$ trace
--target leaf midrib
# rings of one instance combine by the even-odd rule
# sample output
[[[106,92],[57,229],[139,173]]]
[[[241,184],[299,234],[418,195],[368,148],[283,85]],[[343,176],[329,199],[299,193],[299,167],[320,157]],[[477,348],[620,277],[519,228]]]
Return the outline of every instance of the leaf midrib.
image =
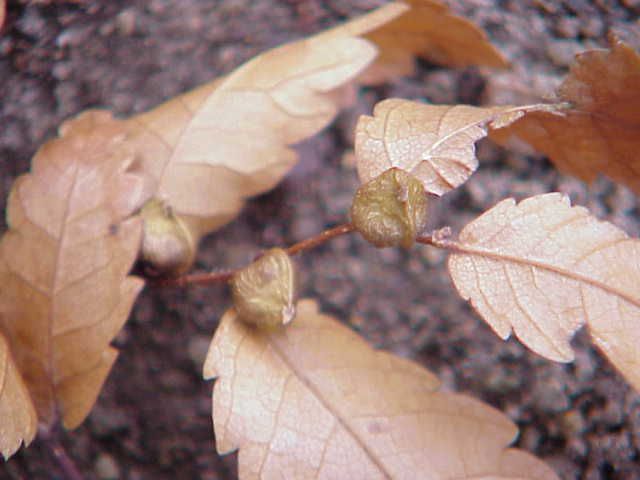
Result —
[[[520,265],[528,266],[544,270],[599,289],[610,295],[616,296],[630,303],[640,309],[640,298],[635,298],[625,292],[621,291],[610,285],[593,278],[541,261],[497,252],[487,249],[458,243],[453,246],[444,247],[450,250],[455,254],[468,255],[487,258],[498,261],[504,261]]]
[[[349,424],[342,414],[329,400],[325,398],[321,391],[305,376],[303,372],[296,368],[295,364],[291,362],[286,354],[278,345],[276,341],[272,340],[268,342],[278,357],[295,376],[312,394],[328,412],[330,412],[335,420],[356,442],[375,466],[383,475],[387,480],[392,480],[393,476],[380,461],[375,454],[368,446],[366,442]]]

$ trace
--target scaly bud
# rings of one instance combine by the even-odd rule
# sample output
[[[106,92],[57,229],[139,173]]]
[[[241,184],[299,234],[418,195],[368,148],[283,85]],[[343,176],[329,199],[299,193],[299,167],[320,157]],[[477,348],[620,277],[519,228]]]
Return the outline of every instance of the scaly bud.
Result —
[[[143,234],[140,258],[143,262],[147,273],[153,276],[176,276],[187,271],[194,261],[196,248],[193,239],[185,225],[178,217],[174,215],[172,209],[162,201],[157,199],[151,199],[142,208],[140,214],[143,220]]]
[[[287,253],[278,247],[264,253],[260,258],[244,269],[235,274],[230,283],[232,291],[234,305],[240,319],[246,322],[262,328],[275,328],[289,323],[295,317],[295,276],[293,263]]]
[[[372,180],[361,186],[356,192],[351,209],[352,222],[356,230],[360,232],[365,239],[377,247],[401,246],[409,248],[426,225],[427,209],[427,197],[422,183],[406,171],[396,168],[391,168]]]

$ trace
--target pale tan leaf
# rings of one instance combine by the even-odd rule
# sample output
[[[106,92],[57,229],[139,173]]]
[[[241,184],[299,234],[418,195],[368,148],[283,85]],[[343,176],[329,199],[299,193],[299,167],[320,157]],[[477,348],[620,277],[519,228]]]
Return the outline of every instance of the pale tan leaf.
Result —
[[[574,356],[569,341],[575,331],[586,323],[595,342],[636,388],[640,388],[640,250],[640,241],[630,238],[614,225],[596,220],[584,207],[571,207],[567,197],[554,193],[529,198],[517,204],[512,199],[504,200],[464,228],[460,235],[458,251],[449,258],[449,270],[458,290],[502,338],[507,338],[512,329],[522,342],[541,355],[556,361],[571,361]]]
[[[559,99],[570,105],[558,105],[555,111],[529,113],[506,129],[493,132],[491,137],[503,144],[514,134],[547,155],[561,171],[574,175],[585,181],[593,181],[600,173],[633,189],[636,193],[640,193],[640,95],[640,55],[621,41],[615,41],[610,50],[590,50],[579,55],[568,76],[558,90]]]
[[[396,478],[400,479],[557,478],[548,467],[525,452],[504,448],[517,434],[517,428],[498,411],[466,396],[437,391],[439,382],[432,374],[412,362],[371,348],[353,332],[335,320],[318,312],[316,303],[307,299],[298,303],[296,318],[286,327],[273,331],[257,330],[238,320],[233,309],[225,314],[213,339],[204,367],[205,378],[217,377],[213,395],[213,418],[218,451],[223,454],[239,448],[239,478],[244,479],[292,478],[358,479]]]
[[[95,403],[105,381],[117,357],[118,353],[114,347],[107,347],[101,354],[99,360],[89,368],[84,369],[78,373],[62,379],[56,387],[57,402],[62,406],[64,415],[63,423],[66,428],[72,429],[81,424]],[[129,314],[127,310],[127,316],[123,317],[123,324]],[[113,336],[118,332],[112,332]]]
[[[149,113],[132,118],[129,122],[137,128],[138,153],[143,169],[156,183],[158,196],[168,202],[177,214],[182,216],[197,237],[226,223],[238,213],[246,198],[272,188],[296,162],[296,155],[290,146],[318,132],[332,120],[343,103],[345,86],[352,84],[354,79],[376,56],[375,46],[356,35],[373,29],[406,10],[406,6],[394,2],[352,22],[309,38],[273,49],[247,62],[214,86],[208,86],[189,97],[181,97]]]
[[[355,138],[355,148],[358,172],[361,182],[366,183],[391,168],[397,167],[411,174],[421,181],[426,191],[436,195],[441,195],[464,183],[477,168],[478,161],[475,155],[475,142],[486,136],[489,127],[500,128],[514,121],[527,111],[546,107],[539,105],[516,107],[500,107],[482,108],[463,105],[449,106],[424,104],[400,99],[389,99],[378,103],[375,107],[373,116],[361,116],[357,124]]]
[[[361,83],[376,84],[404,75],[410,74],[414,71],[415,56],[427,59],[435,63],[455,67],[471,65],[483,65],[502,68],[508,66],[506,59],[489,42],[485,33],[471,22],[450,12],[445,4],[433,0],[404,0],[406,4],[411,7],[408,11],[365,36],[377,46],[380,52],[375,62],[360,78]]]
[[[194,115],[206,100],[226,78],[221,77],[174,98],[162,104],[150,111],[133,117],[126,121],[129,131],[128,140],[134,146],[137,156],[136,162],[144,173],[150,190],[155,194],[168,161],[175,146]]]
[[[146,179],[143,196],[147,198],[155,196],[188,231],[195,245],[201,236],[224,225],[237,215],[248,197],[267,191],[277,184],[297,160],[293,145],[317,133],[331,121],[339,110],[351,102],[361,75],[379,55],[378,66],[368,72],[367,79],[376,71],[400,76],[405,70],[395,68],[396,63],[411,63],[414,55],[426,56],[450,64],[504,64],[503,58],[488,44],[479,30],[468,22],[450,14],[444,6],[425,0],[412,2],[393,2],[363,16],[309,38],[281,46],[256,57],[226,76],[178,97],[149,112],[124,121],[109,119],[111,125],[125,133],[126,141],[119,145],[120,155],[135,156],[135,167]],[[406,28],[411,34],[398,43],[389,39],[399,38],[397,28]],[[453,43],[446,32],[459,36],[457,47],[450,49]],[[416,18],[426,20],[420,28],[413,25]],[[151,250],[146,256],[150,258],[164,257]],[[179,264],[188,266],[191,258],[184,258]],[[434,23],[447,22],[442,27],[434,28]],[[77,123],[87,118],[82,114]],[[471,41],[473,49],[465,47]]]
[[[414,55],[427,56],[442,63],[459,65],[472,63],[504,65],[504,61],[479,30],[467,21],[451,15],[445,6],[424,0],[388,4],[368,14],[315,36],[276,48],[251,60],[224,78],[165,104],[157,109],[129,120],[131,142],[135,144],[139,163],[149,178],[151,191],[168,204],[188,225],[195,238],[226,223],[238,214],[246,198],[271,189],[297,161],[291,146],[315,134],[327,125],[351,95],[356,79],[386,76],[406,73],[405,68],[397,69],[397,64],[412,63]],[[363,77],[358,77],[379,56],[376,66]],[[407,35],[398,35],[399,28]]]
[[[117,144],[125,141],[119,124],[102,112],[89,112],[80,119],[61,126],[61,137],[44,145],[33,158],[31,172],[16,181],[9,198],[8,211],[9,229],[0,242],[0,276],[2,287],[0,291],[0,331],[4,332],[20,374],[28,389],[41,423],[49,423],[59,412],[66,427],[73,428],[85,418],[116,355],[108,344],[125,321],[134,300],[142,285],[141,279],[127,276],[139,250],[141,227],[138,219],[129,217],[142,198],[143,188],[141,178],[126,171],[134,159],[108,154],[120,150]]]
[[[36,413],[27,389],[22,380],[11,354],[9,345],[0,331],[0,452],[6,460],[23,444],[28,445],[35,436],[37,425]]]
[[[2,29],[6,16],[6,0],[0,0],[0,29]]]

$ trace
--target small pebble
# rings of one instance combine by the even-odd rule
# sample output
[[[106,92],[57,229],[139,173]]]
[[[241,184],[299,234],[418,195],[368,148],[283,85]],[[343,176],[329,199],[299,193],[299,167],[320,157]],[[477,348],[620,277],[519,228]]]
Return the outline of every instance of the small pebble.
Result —
[[[569,410],[563,414],[562,419],[563,428],[567,434],[567,436],[573,437],[579,435],[584,431],[585,427],[585,420],[580,411],[576,410]]]
[[[100,480],[115,480],[120,478],[120,471],[119,467],[114,458],[110,455],[105,453],[101,453],[98,457],[95,463],[95,472],[97,476]]]
[[[118,32],[123,36],[129,36],[134,33],[136,26],[136,14],[134,9],[126,9],[119,13],[116,19],[116,24]]]
[[[584,50],[584,48],[582,44],[576,41],[570,40],[556,40],[554,41],[550,41],[547,46],[547,54],[555,65],[562,67],[566,67],[572,64],[574,61],[576,54]]]
[[[107,409],[99,405],[94,408],[90,420],[91,430],[99,437],[107,437],[117,432],[126,430],[129,426],[131,421],[123,411]]]
[[[189,342],[187,348],[188,354],[198,374],[201,373],[211,340],[208,336],[202,335],[192,337]]]

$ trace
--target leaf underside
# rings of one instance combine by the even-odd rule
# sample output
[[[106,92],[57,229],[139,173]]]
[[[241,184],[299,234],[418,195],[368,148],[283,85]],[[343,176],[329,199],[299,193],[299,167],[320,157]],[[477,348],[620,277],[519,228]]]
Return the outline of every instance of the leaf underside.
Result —
[[[503,68],[508,67],[508,62],[489,42],[485,33],[467,19],[453,15],[445,4],[431,0],[407,0],[403,2],[410,6],[410,10],[387,23],[382,27],[366,34],[365,38],[374,43],[379,48],[379,55],[374,63],[360,78],[361,82],[367,84],[377,84],[414,72],[415,57],[423,58],[438,64],[454,67],[473,65],[484,65],[492,67]]]
[[[32,424],[35,418],[27,410],[30,401],[34,405],[40,423],[49,424],[59,416],[67,428],[78,426],[89,412],[116,357],[116,351],[108,345],[126,319],[133,302],[142,286],[142,280],[127,275],[137,255],[141,232],[139,220],[128,217],[141,201],[143,192],[141,179],[127,171],[133,157],[114,157],[104,154],[115,150],[112,145],[122,139],[121,131],[108,115],[93,112],[80,122],[68,122],[61,127],[61,137],[44,145],[33,159],[31,172],[16,181],[10,195],[7,212],[9,228],[0,242],[0,334],[3,338],[0,364],[12,382],[0,385],[0,405],[9,403],[26,393],[18,387],[22,382],[29,394],[21,415],[12,414],[14,431],[23,431],[26,442],[33,435]],[[2,454],[11,455],[15,442],[8,446],[3,445]],[[4,407],[18,409],[18,404]],[[4,430],[0,436],[5,441]]]
[[[596,220],[585,208],[571,206],[567,197],[554,193],[529,198],[517,204],[511,199],[504,200],[464,228],[460,235],[461,252],[450,255],[449,270],[458,290],[503,339],[513,330],[520,340],[537,353],[556,361],[571,361],[574,356],[569,341],[576,330],[586,323],[595,343],[636,389],[640,388],[640,277],[640,241],[630,238],[614,225]]]
[[[297,157],[291,146],[317,133],[330,122],[351,97],[355,78],[376,57],[376,47],[357,35],[375,28],[405,11],[407,7],[399,3],[393,3],[351,22],[303,40],[281,46],[262,54],[246,63],[213,85],[202,87],[191,94],[180,97],[150,112],[130,119],[131,142],[137,143],[142,168],[151,183],[150,190],[168,202],[177,214],[183,217],[196,238],[226,223],[238,214],[246,198],[273,188],[296,162]]]
[[[278,47],[262,54],[246,63],[227,76],[174,99],[147,113],[133,117],[127,121],[128,143],[136,152],[139,165],[147,180],[147,190],[167,203],[186,223],[196,239],[228,222],[238,214],[247,198],[273,188],[298,160],[292,146],[316,134],[334,119],[338,111],[353,103],[355,86],[377,77],[377,82],[394,78],[407,73],[406,63],[412,63],[415,55],[432,57],[442,63],[455,65],[482,64],[504,67],[505,61],[480,30],[468,21],[450,14],[445,6],[429,0],[391,3],[337,27],[308,38]],[[397,30],[417,18],[423,19],[423,28],[412,29],[409,40],[397,44],[388,40],[398,38]],[[473,44],[473,48],[461,48],[463,44]],[[457,37],[456,49],[451,37]]]
[[[298,303],[296,319],[285,328],[270,332],[253,328],[238,320],[233,309],[225,314],[213,339],[204,368],[205,378],[217,377],[213,394],[213,417],[218,453],[227,453],[239,447],[239,475],[240,479],[269,478],[373,479],[378,478],[557,478],[548,467],[525,452],[504,447],[516,437],[517,429],[508,419],[494,409],[463,395],[438,392],[439,382],[431,373],[414,363],[371,348],[353,332],[332,318],[318,312],[316,302],[306,300]]]
[[[492,132],[492,138],[500,143],[506,143],[511,136],[517,136],[548,156],[560,170],[589,182],[602,174],[632,189],[636,194],[640,194],[640,86],[640,55],[621,41],[615,41],[609,50],[590,50],[579,55],[568,76],[558,90],[558,98],[569,105],[559,104],[555,111],[533,112],[506,128]]]
[[[439,196],[459,186],[467,180],[479,166],[475,154],[475,142],[486,136],[489,128],[501,128],[518,119],[527,112],[547,107],[540,105],[513,107],[508,106],[483,108],[464,105],[432,105],[400,99],[388,99],[376,104],[373,116],[361,116],[358,121],[355,137],[355,151],[359,177],[362,183],[366,183],[391,168],[400,168],[420,180],[427,192]]]
[[[36,412],[27,389],[19,373],[10,351],[9,346],[2,333],[0,333],[0,420],[0,453],[7,459],[23,444],[28,445],[36,435],[37,421]]]

